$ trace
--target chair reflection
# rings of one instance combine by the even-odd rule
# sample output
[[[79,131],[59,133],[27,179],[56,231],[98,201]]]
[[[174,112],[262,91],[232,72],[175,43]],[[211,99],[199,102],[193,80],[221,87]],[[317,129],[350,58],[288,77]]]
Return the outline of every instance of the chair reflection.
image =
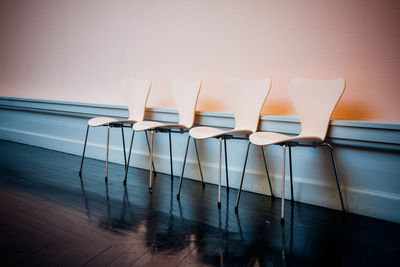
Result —
[[[86,212],[88,219],[91,219],[91,213],[90,211],[88,198],[86,194],[86,192],[84,186],[83,178],[80,176],[79,175],[80,181],[80,185],[81,189],[82,197],[84,201],[84,204]]]
[[[234,192],[225,196],[221,210],[209,203],[215,203],[207,198],[207,192],[197,195],[190,205],[188,201],[180,202],[175,200],[174,193],[176,189],[171,182],[171,193],[149,195],[143,190],[136,190],[135,199],[141,199],[140,203],[136,203],[129,198],[130,187],[119,187],[112,184],[103,183],[105,194],[87,194],[84,185],[84,180],[80,179],[81,192],[88,217],[92,222],[96,221],[99,228],[121,238],[126,237],[122,242],[127,243],[132,242],[150,252],[151,257],[161,255],[182,255],[183,259],[195,264],[224,265],[233,264],[251,266],[255,264],[264,265],[276,264],[285,266],[292,254],[293,234],[293,212],[296,208],[292,209],[290,224],[282,228],[279,220],[266,217],[261,219],[252,217],[253,212],[259,212],[252,209],[244,215],[245,209],[236,214],[230,207]],[[263,199],[263,213],[270,214],[274,212],[272,199]]]

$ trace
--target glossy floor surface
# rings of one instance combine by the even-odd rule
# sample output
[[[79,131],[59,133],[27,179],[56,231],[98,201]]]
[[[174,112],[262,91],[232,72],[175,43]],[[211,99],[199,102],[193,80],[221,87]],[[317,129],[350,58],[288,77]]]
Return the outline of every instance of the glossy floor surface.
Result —
[[[238,215],[233,211],[237,190],[223,191],[221,210],[216,206],[217,186],[207,184],[203,191],[200,182],[185,180],[180,202],[176,198],[178,178],[171,180],[168,175],[157,174],[153,195],[148,193],[148,171],[131,168],[127,188],[122,185],[124,167],[116,164],[110,164],[108,185],[104,181],[104,161],[86,159],[82,179],[77,175],[81,157],[30,146],[0,140],[0,237],[2,265],[35,266],[109,266],[290,266],[400,266],[400,225],[295,202],[291,209],[288,201],[284,228],[280,222],[280,200],[255,194],[243,192]]]

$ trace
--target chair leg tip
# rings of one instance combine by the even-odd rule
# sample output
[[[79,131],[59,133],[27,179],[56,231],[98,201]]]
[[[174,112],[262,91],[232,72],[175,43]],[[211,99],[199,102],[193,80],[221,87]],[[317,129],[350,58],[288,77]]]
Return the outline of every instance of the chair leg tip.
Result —
[[[280,222],[283,226],[284,222],[284,218],[281,218]]]
[[[149,187],[149,193],[152,193],[153,191],[152,187]]]
[[[180,194],[177,194],[177,200],[180,200]]]
[[[126,187],[127,182],[125,179],[123,182],[124,187],[125,185]]]
[[[218,202],[218,209],[222,208],[221,207],[221,202]]]
[[[106,175],[105,180],[105,182],[108,183],[108,177]]]
[[[235,209],[235,213],[238,213],[238,207],[236,205]]]
[[[82,177],[82,173],[83,172],[79,171],[79,176]]]

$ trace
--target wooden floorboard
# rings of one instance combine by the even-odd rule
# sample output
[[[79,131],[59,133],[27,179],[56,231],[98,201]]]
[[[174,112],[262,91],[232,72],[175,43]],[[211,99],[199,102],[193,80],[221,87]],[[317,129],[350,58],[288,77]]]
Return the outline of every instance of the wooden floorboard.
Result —
[[[237,190],[223,188],[221,210],[217,206],[217,186],[207,184],[203,190],[200,182],[184,179],[180,202],[176,197],[179,179],[158,173],[152,195],[148,191],[148,170],[129,168],[128,185],[123,187],[124,166],[116,164],[109,164],[109,183],[104,182],[105,162],[91,159],[85,159],[82,179],[78,174],[81,157],[26,145],[0,140],[0,254],[5,266],[330,266],[400,266],[400,226],[397,224],[295,202],[286,201],[285,225],[280,224],[280,200],[243,191],[238,215],[234,211]]]

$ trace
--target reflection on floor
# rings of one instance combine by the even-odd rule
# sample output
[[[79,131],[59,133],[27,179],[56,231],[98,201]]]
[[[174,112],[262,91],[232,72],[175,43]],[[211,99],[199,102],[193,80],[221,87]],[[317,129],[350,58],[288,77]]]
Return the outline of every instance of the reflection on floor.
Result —
[[[217,186],[207,184],[204,190],[198,182],[185,180],[180,202],[176,198],[178,178],[171,180],[168,175],[157,174],[153,195],[148,193],[148,171],[131,168],[127,188],[122,185],[124,169],[122,165],[110,164],[109,184],[104,184],[104,162],[90,159],[86,160],[82,180],[78,175],[80,157],[44,149],[0,140],[0,207],[1,254],[3,261],[15,265],[61,265],[74,266],[81,265],[104,266],[109,265],[128,266],[214,266],[218,265],[233,266],[356,266],[387,265],[400,266],[400,225],[294,202],[292,209],[287,208],[285,227],[280,225],[280,200],[245,192],[242,196],[239,214],[234,213],[234,201],[238,190],[223,191],[221,210],[216,207]]]

